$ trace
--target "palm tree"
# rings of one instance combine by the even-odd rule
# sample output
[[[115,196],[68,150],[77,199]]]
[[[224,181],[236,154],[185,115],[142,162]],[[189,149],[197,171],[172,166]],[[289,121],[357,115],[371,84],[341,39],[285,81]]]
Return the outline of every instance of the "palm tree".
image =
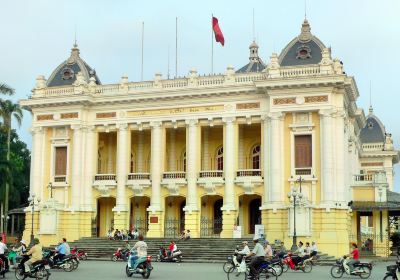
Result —
[[[6,158],[8,164],[10,159],[10,145],[11,139],[12,117],[16,120],[19,126],[21,125],[23,114],[22,110],[18,103],[14,103],[9,100],[4,100],[0,99],[0,117],[2,118],[4,127],[5,127],[7,134],[7,154]],[[10,184],[9,180],[6,180],[5,189],[4,209],[5,217],[7,217],[8,213],[9,203],[8,198],[9,200],[9,192]],[[6,168],[8,177],[9,176],[9,163]],[[7,219],[5,219],[5,230],[7,230]]]
[[[14,89],[13,89],[6,84],[2,83],[0,83],[0,94],[9,95],[13,95],[15,93]]]

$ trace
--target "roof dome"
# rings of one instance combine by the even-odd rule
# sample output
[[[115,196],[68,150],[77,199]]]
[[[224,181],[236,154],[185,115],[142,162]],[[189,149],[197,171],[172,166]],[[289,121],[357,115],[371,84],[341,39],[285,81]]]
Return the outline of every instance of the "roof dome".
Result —
[[[366,125],[360,132],[360,139],[363,144],[368,143],[381,143],[385,142],[385,137],[386,133],[385,128],[381,121],[373,114],[373,110],[370,106],[369,113],[369,114],[366,121]]]
[[[79,55],[80,53],[77,44],[75,43],[72,48],[70,57],[65,61],[60,64],[53,72],[48,80],[47,85],[49,87],[62,86],[73,85],[76,80],[76,77],[79,72],[81,72],[86,82],[89,83],[89,79],[94,76],[96,84],[101,84],[100,80],[96,74],[96,71],[89,66]]]
[[[311,28],[309,23],[306,18],[302,25],[301,31],[300,35],[296,37],[284,48],[279,56],[279,62],[281,66],[292,66],[313,64],[317,64],[321,62],[322,56],[322,50],[326,47],[318,38],[311,34]]]
[[[261,59],[258,54],[258,51],[259,47],[255,41],[254,41],[250,44],[249,48],[250,52],[249,61],[250,62],[235,72],[237,73],[241,73],[256,72],[260,72],[265,69],[266,65],[265,64]]]

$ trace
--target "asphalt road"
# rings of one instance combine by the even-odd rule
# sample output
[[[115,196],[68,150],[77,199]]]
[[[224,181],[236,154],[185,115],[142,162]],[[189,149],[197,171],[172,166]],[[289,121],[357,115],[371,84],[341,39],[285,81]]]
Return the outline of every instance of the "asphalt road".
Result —
[[[185,279],[194,280],[223,280],[227,279],[226,274],[223,272],[221,264],[204,264],[184,263],[180,264],[172,263],[153,263],[154,269],[149,279],[181,280]],[[125,273],[125,263],[122,262],[114,263],[110,261],[87,261],[81,263],[77,270],[72,272],[65,272],[57,270],[53,270],[50,279],[71,280],[98,280],[129,279]],[[312,273],[294,272],[288,272],[283,274],[279,279],[292,279],[296,280],[307,279],[333,279],[330,275],[330,267],[326,267],[314,266]],[[393,263],[377,263],[374,268],[370,279],[382,280],[385,275],[386,266]],[[12,271],[6,275],[6,279],[15,279]],[[141,275],[134,275],[131,279],[142,279]],[[342,279],[359,279],[361,278],[348,276]],[[237,279],[243,280],[244,276]]]

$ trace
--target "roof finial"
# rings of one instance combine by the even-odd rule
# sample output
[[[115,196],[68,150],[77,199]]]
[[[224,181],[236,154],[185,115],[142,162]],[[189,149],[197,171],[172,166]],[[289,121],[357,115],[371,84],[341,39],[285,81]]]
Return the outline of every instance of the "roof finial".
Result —
[[[253,7],[253,27],[252,25],[253,29],[253,41],[256,41],[255,32],[255,11]]]
[[[306,21],[307,17],[307,0],[304,0],[304,18]]]
[[[371,115],[373,114],[372,99],[372,84],[370,79],[369,91],[370,99],[369,114]]]
[[[301,34],[299,36],[299,40],[302,42],[307,42],[311,40],[312,39],[311,28],[309,23],[307,19],[304,19],[301,30]]]
[[[77,48],[78,47],[77,42],[77,28],[75,24],[74,40],[74,48]]]

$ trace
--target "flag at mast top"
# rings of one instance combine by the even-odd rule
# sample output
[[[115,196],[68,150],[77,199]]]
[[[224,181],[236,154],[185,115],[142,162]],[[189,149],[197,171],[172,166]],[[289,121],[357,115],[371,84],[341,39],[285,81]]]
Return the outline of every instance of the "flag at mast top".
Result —
[[[212,19],[212,27],[215,37],[216,42],[222,43],[221,44],[223,47],[225,42],[223,34],[220,28],[218,23],[218,19],[217,18],[213,16]]]

